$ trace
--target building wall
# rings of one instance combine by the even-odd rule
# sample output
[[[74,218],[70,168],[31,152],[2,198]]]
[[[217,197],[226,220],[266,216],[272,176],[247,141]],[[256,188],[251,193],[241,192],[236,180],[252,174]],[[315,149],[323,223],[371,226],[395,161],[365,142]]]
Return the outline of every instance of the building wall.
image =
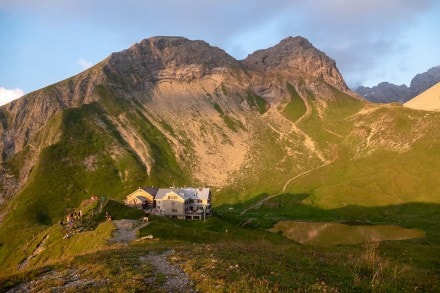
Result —
[[[181,217],[187,213],[189,209],[189,200],[185,200],[179,195],[173,192],[167,194],[164,198],[156,200],[156,211],[163,215],[173,216],[177,216]]]
[[[154,200],[153,196],[144,190],[143,189],[139,189],[128,195],[125,201],[125,202],[127,205],[138,206],[142,206],[142,200],[148,202],[149,206],[153,206],[153,200]]]

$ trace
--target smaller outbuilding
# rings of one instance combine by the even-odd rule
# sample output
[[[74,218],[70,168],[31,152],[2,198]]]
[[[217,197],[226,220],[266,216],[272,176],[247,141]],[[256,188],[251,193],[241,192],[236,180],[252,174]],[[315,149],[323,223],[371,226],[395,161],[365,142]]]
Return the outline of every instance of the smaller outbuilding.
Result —
[[[138,188],[138,189],[127,196],[125,202],[126,205],[134,207],[143,209],[144,210],[151,209],[155,207],[155,203],[154,199],[159,189],[157,188],[152,187],[150,188]]]

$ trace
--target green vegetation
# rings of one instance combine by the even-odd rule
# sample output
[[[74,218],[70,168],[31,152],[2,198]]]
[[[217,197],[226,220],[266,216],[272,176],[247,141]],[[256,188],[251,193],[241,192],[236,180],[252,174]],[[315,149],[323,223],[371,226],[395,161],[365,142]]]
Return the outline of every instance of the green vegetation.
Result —
[[[221,108],[219,104],[215,103],[214,103],[213,107],[220,115],[227,127],[231,129],[232,131],[236,132],[240,129],[243,129],[244,131],[244,126],[240,121],[235,119],[228,115],[224,113],[223,109]]]
[[[47,265],[31,271],[16,274],[0,280],[0,290],[3,291],[12,288],[21,284],[26,284],[31,291],[44,291],[50,288],[59,290],[65,292],[74,292],[78,290],[82,292],[97,291],[108,291],[110,288],[112,292],[131,292],[139,290],[145,290],[151,292],[161,292],[155,288],[155,284],[146,284],[144,280],[149,278],[154,277],[153,264],[142,260],[145,255],[145,250],[137,249],[114,249],[99,251],[84,255],[75,257],[68,261]]]
[[[416,238],[422,238],[426,236],[425,232],[415,229],[409,229],[391,225],[361,225],[351,225],[343,223],[329,222],[313,222],[291,221],[280,221],[269,231],[275,233],[281,232],[287,238],[295,241],[301,243],[319,244],[323,245],[330,244],[352,244],[363,243],[374,240],[374,241],[397,240],[402,240]]]
[[[107,212],[112,218],[112,220],[128,219],[137,220],[141,219],[144,215],[144,212],[138,209],[132,208],[127,206],[122,203],[113,200],[109,200],[103,208],[102,208],[104,212]],[[105,221],[104,213],[101,214],[101,219]]]
[[[163,129],[165,129],[168,133],[174,137],[177,137],[174,131],[170,125],[166,122],[165,121],[161,121],[159,122]]]
[[[56,225],[41,234],[35,242],[39,242],[48,235],[45,245],[46,249],[28,264],[29,268],[21,273],[2,277],[0,288],[4,290],[33,280],[40,286],[62,287],[70,282],[71,268],[77,268],[76,274],[83,280],[95,280],[91,282],[80,282],[77,288],[90,289],[100,287],[127,290],[161,288],[168,276],[163,272],[156,272],[145,256],[150,252],[159,253],[172,248],[175,252],[169,262],[182,266],[193,281],[198,291],[223,291],[234,290],[258,292],[307,290],[370,291],[408,291],[417,288],[424,291],[436,291],[440,285],[436,255],[440,255],[438,205],[405,205],[380,208],[349,207],[338,209],[321,209],[305,204],[308,195],[285,194],[270,198],[265,195],[237,205],[224,205],[216,207],[215,214],[204,221],[186,221],[151,215],[149,225],[140,230],[139,237],[153,235],[155,239],[138,242],[124,248],[112,247],[101,240],[108,238],[113,228],[110,221],[100,224],[96,230],[83,232],[68,239],[61,239],[63,229]],[[408,227],[424,228],[427,233],[427,238],[402,241],[371,242],[355,245],[321,246],[297,244],[277,234],[267,232],[266,228],[283,219],[322,220],[362,223],[398,222],[404,214],[413,214],[404,225]],[[119,210],[129,217],[128,209],[110,201],[103,211],[107,209],[116,215]],[[146,284],[140,281],[154,277],[154,282]],[[122,278],[128,278],[127,282],[120,284]],[[426,217],[419,217],[422,210]]]
[[[269,104],[263,97],[259,96],[254,93],[250,91],[248,91],[245,97],[248,104],[251,108],[255,108],[260,114],[264,114],[268,109],[270,105]]]
[[[304,100],[302,99],[296,90],[291,84],[287,82],[286,86],[291,98],[291,101],[284,107],[283,111],[283,115],[288,119],[293,122],[295,122],[305,114],[307,110]]]
[[[0,229],[0,237],[2,245],[0,249],[0,264],[8,265],[17,261],[17,256],[12,253],[13,249],[28,241],[30,236],[39,233],[63,218],[68,211],[79,205],[81,201],[95,195],[101,197],[121,199],[137,187],[146,185],[167,186],[173,182],[182,186],[188,183],[187,175],[183,172],[176,160],[174,154],[165,137],[139,110],[129,110],[128,102],[114,97],[105,87],[97,87],[98,93],[106,98],[102,104],[94,103],[84,105],[78,108],[68,109],[53,117],[47,124],[55,127],[50,131],[61,133],[58,142],[50,144],[43,149],[26,185],[16,197],[12,200],[7,208],[14,211],[5,218]],[[149,144],[154,163],[148,177],[143,165],[119,133],[114,123],[107,116],[117,117],[121,110],[131,114],[131,124]],[[11,158],[8,164],[18,171],[28,155],[28,148]],[[33,139],[39,144],[51,134],[43,131]],[[16,237],[7,237],[15,232]]]

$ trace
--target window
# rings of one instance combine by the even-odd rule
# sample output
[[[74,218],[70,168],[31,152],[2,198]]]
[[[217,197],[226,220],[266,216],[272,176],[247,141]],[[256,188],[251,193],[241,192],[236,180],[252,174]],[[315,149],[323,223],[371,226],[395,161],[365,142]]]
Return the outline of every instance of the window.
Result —
[[[177,209],[172,209],[173,214],[174,213],[177,213]]]

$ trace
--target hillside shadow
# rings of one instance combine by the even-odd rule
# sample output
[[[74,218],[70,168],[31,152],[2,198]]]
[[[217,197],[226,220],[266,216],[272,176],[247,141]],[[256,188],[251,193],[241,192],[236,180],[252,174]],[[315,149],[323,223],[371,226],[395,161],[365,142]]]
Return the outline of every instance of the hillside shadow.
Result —
[[[243,227],[261,229],[268,229],[281,220],[316,221],[340,222],[350,225],[361,225],[386,224],[399,226],[405,228],[415,228],[427,232],[427,236],[424,241],[440,244],[440,204],[421,203],[413,202],[395,205],[367,207],[356,205],[345,205],[338,208],[326,209],[311,205],[304,202],[310,195],[308,194],[294,194],[286,193],[270,198],[266,194],[262,194],[248,201],[236,205],[230,204],[224,204],[215,208],[215,214],[224,220],[229,221]]]

